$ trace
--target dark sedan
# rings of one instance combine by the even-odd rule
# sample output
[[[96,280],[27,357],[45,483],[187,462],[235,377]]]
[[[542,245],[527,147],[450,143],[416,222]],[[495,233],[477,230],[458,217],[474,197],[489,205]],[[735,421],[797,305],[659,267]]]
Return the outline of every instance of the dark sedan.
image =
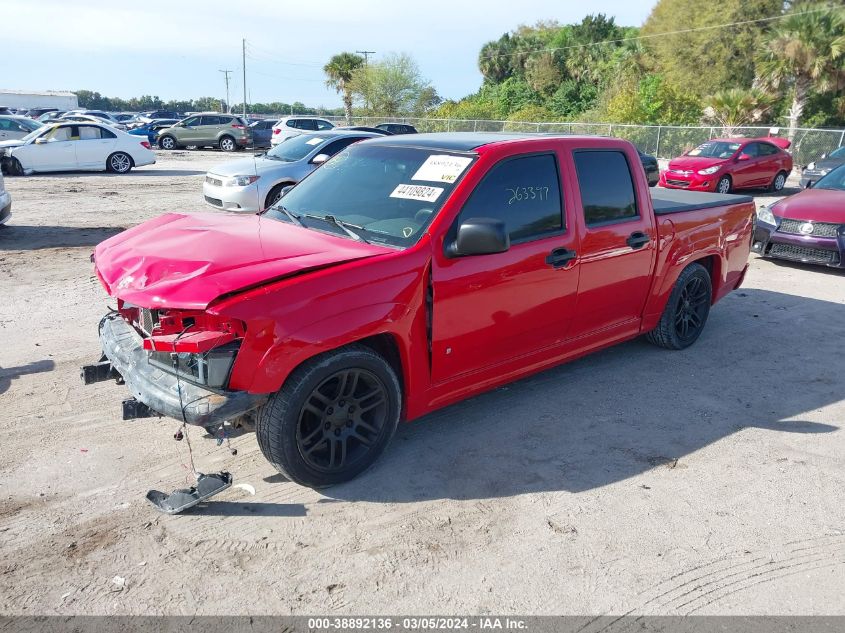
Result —
[[[780,200],[770,206],[763,206],[758,208],[752,250],[763,256],[841,268],[845,268],[845,164],[821,178],[812,187],[792,196]]]
[[[801,175],[800,184],[801,188],[807,188],[811,186],[821,178],[826,175],[834,169],[845,164],[845,145],[831,152],[829,155],[823,154],[819,160],[810,163],[806,166]]]
[[[271,140],[273,132],[273,128],[277,121],[276,119],[265,119],[252,122],[249,126],[252,133],[253,143],[255,148],[271,148]]]
[[[408,134],[414,134],[418,133],[417,129],[413,126],[408,124],[394,123],[382,123],[375,126],[378,130],[385,131],[393,135]]]

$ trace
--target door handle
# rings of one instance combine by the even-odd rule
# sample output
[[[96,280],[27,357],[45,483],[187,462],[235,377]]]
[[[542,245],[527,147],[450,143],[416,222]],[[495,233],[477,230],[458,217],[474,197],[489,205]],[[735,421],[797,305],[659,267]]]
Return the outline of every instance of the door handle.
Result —
[[[644,246],[650,242],[650,237],[646,234],[640,231],[636,231],[629,236],[626,242],[632,249],[638,249]]]
[[[569,262],[577,257],[577,253],[575,251],[564,248],[558,248],[551,251],[551,252],[545,259],[546,263],[557,269],[565,267]]]

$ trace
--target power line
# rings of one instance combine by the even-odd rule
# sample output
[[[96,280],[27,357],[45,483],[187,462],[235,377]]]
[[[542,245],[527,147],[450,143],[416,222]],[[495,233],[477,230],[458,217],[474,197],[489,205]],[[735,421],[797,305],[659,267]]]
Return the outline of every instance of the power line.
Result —
[[[703,31],[772,21],[794,16],[812,14],[829,10],[831,6],[817,9],[750,20],[680,30],[611,40],[606,40],[562,47],[547,48],[524,51],[518,51],[510,53],[496,53],[479,57],[479,59],[487,59],[499,57],[508,57],[518,55],[528,55],[543,52],[550,52],[575,49],[607,44],[615,44],[659,37]]]
[[[248,47],[249,52],[256,53],[264,58],[268,61],[273,61],[277,63],[286,65],[305,66],[320,67],[324,65],[316,62],[296,61],[283,61],[283,59],[278,53],[269,51],[256,46],[250,43]]]

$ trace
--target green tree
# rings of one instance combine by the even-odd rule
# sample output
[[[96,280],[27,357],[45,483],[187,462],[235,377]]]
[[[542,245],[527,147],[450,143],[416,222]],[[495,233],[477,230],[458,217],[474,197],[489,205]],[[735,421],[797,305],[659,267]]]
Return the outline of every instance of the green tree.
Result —
[[[719,124],[723,128],[725,136],[732,136],[735,128],[759,122],[767,115],[775,101],[773,97],[759,89],[753,88],[749,89],[733,88],[715,94],[704,99],[704,121]]]
[[[344,52],[331,57],[323,69],[327,77],[326,85],[335,89],[338,93],[342,94],[347,124],[351,126],[352,115],[353,95],[351,84],[354,72],[363,67],[365,61],[362,56],[348,52]]]
[[[604,108],[604,118],[611,122],[657,125],[688,124],[698,122],[703,110],[699,99],[669,84],[662,75],[651,74],[639,80],[631,78],[620,84],[608,98]]]
[[[430,85],[428,81],[422,78],[418,66],[410,55],[402,53],[390,53],[378,62],[372,63],[355,71],[349,85],[352,92],[362,103],[369,104],[371,111],[383,115],[394,116],[411,112],[423,94]]]
[[[734,26],[694,31],[689,30],[753,20],[780,15],[784,0],[721,0],[717,2],[702,3],[698,0],[659,0],[642,28],[642,34],[650,36],[643,44],[651,71],[664,75],[668,83],[700,98],[731,87],[750,87],[755,77],[754,58],[770,22],[745,23]]]
[[[790,132],[788,137],[793,138],[811,93],[841,92],[845,86],[845,9],[806,3],[794,4],[795,13],[780,21],[765,38],[757,64],[760,81],[765,86],[775,89],[789,88],[791,94],[791,104],[788,115]]]

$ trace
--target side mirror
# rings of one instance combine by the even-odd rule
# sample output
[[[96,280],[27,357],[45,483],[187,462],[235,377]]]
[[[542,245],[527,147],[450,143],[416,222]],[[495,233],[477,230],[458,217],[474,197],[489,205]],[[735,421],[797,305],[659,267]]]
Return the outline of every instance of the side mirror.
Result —
[[[280,196],[280,197],[284,197],[294,186],[295,185],[287,185],[281,189]]]
[[[813,187],[815,183],[812,181],[808,181],[808,182],[805,188],[807,188],[808,189]]]
[[[34,143],[37,144],[44,144],[48,142],[48,139],[47,139],[43,137],[38,137],[40,138],[35,139]]]
[[[748,155],[743,153],[738,156],[737,161],[746,161],[750,160],[751,157]]]
[[[321,153],[316,155],[310,162],[313,164],[318,165],[323,164],[331,158],[328,154]]]
[[[446,252],[447,256],[454,257],[500,253],[510,249],[510,239],[504,221],[488,218],[469,218],[459,225],[455,241],[447,247]]]

